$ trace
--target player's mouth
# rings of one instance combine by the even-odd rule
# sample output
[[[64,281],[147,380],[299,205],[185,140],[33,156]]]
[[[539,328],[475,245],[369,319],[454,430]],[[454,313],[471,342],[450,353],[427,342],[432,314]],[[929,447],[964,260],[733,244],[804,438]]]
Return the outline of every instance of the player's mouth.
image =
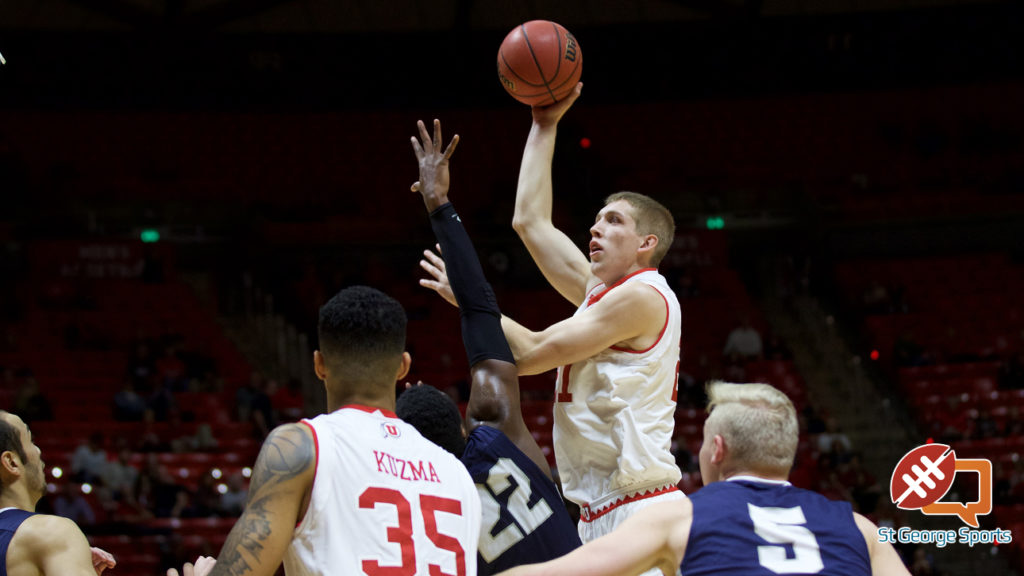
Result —
[[[595,255],[603,252],[603,248],[596,241],[592,241],[589,246],[590,256],[592,259]]]

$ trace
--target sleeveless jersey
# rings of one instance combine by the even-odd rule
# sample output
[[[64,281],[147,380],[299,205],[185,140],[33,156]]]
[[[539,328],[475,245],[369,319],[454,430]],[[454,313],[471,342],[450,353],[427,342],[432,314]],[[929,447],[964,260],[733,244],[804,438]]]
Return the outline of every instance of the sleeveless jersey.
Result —
[[[613,506],[623,498],[677,484],[682,476],[669,449],[673,433],[681,331],[681,313],[678,301],[662,275],[652,268],[637,271],[608,288],[601,284],[593,288],[574,315],[581,315],[610,291],[627,282],[642,282],[656,290],[667,308],[666,321],[656,342],[646,350],[634,351],[613,346],[585,360],[558,368],[554,411],[553,441],[558,469],[566,498],[596,513]]]
[[[35,513],[15,508],[5,508],[0,511],[0,576],[7,576],[7,555],[9,544],[15,533],[22,523]]]
[[[681,568],[682,575],[769,576],[795,574],[816,574],[830,576],[871,576],[870,558],[864,535],[857,527],[850,504],[844,501],[832,501],[814,492],[794,487],[787,482],[775,482],[749,477],[734,477],[730,480],[711,483],[690,496],[693,507],[693,518],[689,538]]]
[[[478,574],[482,576],[493,574],[523,564],[544,562],[564,555],[581,545],[580,537],[553,481],[501,431],[486,425],[480,425],[469,435],[462,460],[477,486],[480,496],[483,513],[483,523],[480,534]]]
[[[283,561],[288,576],[344,574],[384,575],[394,573],[424,575],[442,573],[458,576],[471,576],[476,573],[477,557],[475,552],[480,531],[480,502],[475,485],[460,460],[421,436],[418,431],[389,411],[348,404],[335,412],[301,421],[313,431],[317,449],[316,470],[308,510],[296,529]]]

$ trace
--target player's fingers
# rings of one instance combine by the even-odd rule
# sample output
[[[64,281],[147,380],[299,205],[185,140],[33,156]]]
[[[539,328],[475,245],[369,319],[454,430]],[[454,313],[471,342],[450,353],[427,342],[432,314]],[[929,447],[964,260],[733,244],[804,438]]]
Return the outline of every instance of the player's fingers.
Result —
[[[427,259],[431,264],[439,269],[442,273],[446,273],[446,269],[444,261],[440,256],[434,253],[429,251],[425,251],[424,253]]]
[[[410,138],[417,159],[420,160],[423,158],[424,154],[423,148],[421,146],[417,138],[414,136]]]
[[[444,276],[444,273],[435,266],[424,260],[420,260],[420,267],[433,277],[435,280],[440,278]]]
[[[419,283],[422,287],[428,288],[436,292],[440,292],[442,288],[441,283],[433,280],[425,279],[420,279]]]
[[[437,143],[437,145],[439,148],[442,142],[443,142],[441,134],[441,125],[440,120],[435,118],[433,123],[434,131],[434,137],[433,142]]]
[[[169,568],[166,572],[166,576],[180,576],[178,571],[174,568]]]
[[[441,249],[441,245],[438,243],[436,243],[435,246],[436,249],[438,254],[442,254],[443,256],[443,253]]]
[[[420,183],[421,182],[417,181],[411,185],[410,190],[413,192],[419,192],[420,188]]]
[[[420,134],[420,138],[422,141],[422,146],[425,153],[429,154],[433,152],[433,143],[425,125],[421,119],[417,124]]]
[[[451,141],[447,147],[444,152],[444,159],[448,161],[454,152],[457,145],[460,139],[459,135],[456,134]]]

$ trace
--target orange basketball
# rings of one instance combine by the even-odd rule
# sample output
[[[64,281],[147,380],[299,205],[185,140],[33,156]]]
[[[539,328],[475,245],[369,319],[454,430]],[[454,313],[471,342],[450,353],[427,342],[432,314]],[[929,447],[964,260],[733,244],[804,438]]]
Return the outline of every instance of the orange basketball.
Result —
[[[499,79],[506,90],[518,101],[531,106],[545,106],[561,100],[569,94],[580,80],[582,69],[582,53],[575,37],[562,26],[554,22],[543,20],[533,20],[517,26],[505,38],[500,47],[497,59]]]

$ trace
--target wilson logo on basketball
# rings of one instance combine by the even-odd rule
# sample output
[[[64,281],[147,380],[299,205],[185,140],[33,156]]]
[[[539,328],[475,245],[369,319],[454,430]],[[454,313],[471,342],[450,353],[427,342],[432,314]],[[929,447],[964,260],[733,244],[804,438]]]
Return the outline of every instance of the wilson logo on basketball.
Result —
[[[920,509],[941,499],[948,491],[954,479],[956,471],[955,462],[955,452],[946,444],[928,444],[917,447],[906,454],[897,465],[891,479],[891,499],[900,509],[911,510]]]
[[[394,437],[396,438],[401,436],[401,431],[395,424],[387,423],[386,422],[381,424],[382,433],[384,437]]]

